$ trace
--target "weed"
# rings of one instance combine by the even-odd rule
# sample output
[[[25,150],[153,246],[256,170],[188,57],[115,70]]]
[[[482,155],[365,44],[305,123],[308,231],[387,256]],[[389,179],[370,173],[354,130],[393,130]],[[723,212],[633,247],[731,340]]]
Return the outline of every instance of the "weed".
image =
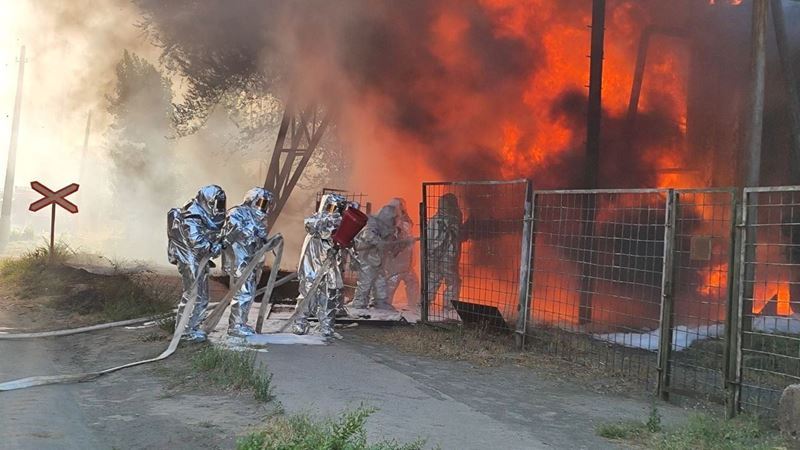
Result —
[[[717,449],[736,450],[763,450],[772,449],[785,445],[777,432],[768,429],[756,419],[751,417],[742,417],[735,420],[726,420],[705,415],[693,415],[686,425],[653,437],[650,442],[652,448],[667,450],[692,449],[705,450]]]
[[[662,431],[662,425],[661,416],[656,406],[652,405],[648,419],[645,425],[647,429],[650,433],[656,433]]]
[[[269,401],[272,397],[271,386],[272,375],[264,375],[264,367],[255,367],[255,359],[256,353],[251,351],[239,352],[213,346],[207,345],[196,353],[192,359],[192,365],[194,369],[205,374],[207,378],[215,384],[226,388],[238,390],[251,389],[256,399],[263,402]]]
[[[786,447],[778,432],[771,430],[755,418],[745,416],[732,420],[727,420],[703,414],[693,414],[685,424],[668,430],[662,428],[660,415],[654,406],[646,423],[634,421],[600,425],[596,430],[597,434],[607,439],[632,441],[648,448],[664,450],[743,450],[748,449],[763,450]]]
[[[367,443],[366,430],[366,420],[376,410],[362,407],[352,411],[346,412],[338,419],[328,419],[316,421],[305,415],[295,415],[288,417],[279,416],[271,419],[263,431],[256,432],[238,440],[237,445],[237,450],[315,449],[325,450],[337,450],[341,449],[356,450],[415,450],[424,448],[424,441],[419,440],[409,444],[400,444],[394,441],[383,441],[371,444]]]
[[[623,422],[603,424],[598,427],[596,431],[598,435],[607,439],[616,440],[635,440],[647,434],[648,430],[646,425],[637,421],[627,421]]]

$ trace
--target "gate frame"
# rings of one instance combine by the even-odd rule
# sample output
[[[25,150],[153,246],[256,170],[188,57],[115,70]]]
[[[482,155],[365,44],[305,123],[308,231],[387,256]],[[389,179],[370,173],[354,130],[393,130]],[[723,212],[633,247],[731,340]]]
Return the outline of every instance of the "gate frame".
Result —
[[[519,349],[524,349],[531,312],[531,298],[533,290],[532,279],[535,245],[535,193],[532,182],[528,179],[526,189],[521,248],[519,291],[517,326],[515,332],[515,343]]]
[[[661,302],[659,326],[660,338],[657,359],[658,380],[657,385],[657,396],[664,401],[669,400],[670,373],[671,369],[670,355],[672,351],[672,344],[674,313],[673,309],[674,303],[675,251],[676,224],[679,201],[679,193],[673,189],[667,189],[666,194],[664,229],[664,241],[662,267]]]
[[[752,303],[755,280],[756,260],[756,242],[755,238],[758,224],[758,193],[800,193],[800,185],[786,185],[784,186],[756,187],[746,187],[742,189],[739,215],[741,216],[741,221],[738,226],[737,258],[738,264],[737,294],[735,298],[735,305],[737,316],[737,321],[731,335],[735,341],[729,363],[731,391],[728,396],[726,408],[726,417],[734,417],[742,411],[742,400],[741,395],[744,382],[743,377],[743,343],[745,331],[752,331],[752,322],[744,311],[752,311]]]
[[[527,219],[533,217],[533,187],[530,179],[523,178],[512,180],[455,181],[422,182],[422,200],[420,204],[420,246],[421,250],[420,259],[421,309],[420,314],[422,323],[429,323],[429,313],[430,301],[428,289],[427,254],[427,218],[428,202],[427,198],[428,186],[465,186],[498,185],[525,184],[525,193],[524,212],[521,218],[523,222],[522,237],[520,241],[521,255],[532,255],[533,237],[532,227]],[[527,330],[528,317],[520,318],[523,311],[528,311],[530,306],[529,283],[522,283],[523,278],[529,280],[532,272],[532,259],[526,260],[520,259],[520,281],[518,289],[518,299],[517,310],[520,315],[517,319],[517,324],[514,334],[518,347],[524,346],[524,335],[520,336],[520,330]]]
[[[726,418],[731,419],[737,415],[741,408],[740,402],[741,386],[741,360],[742,356],[741,345],[742,321],[743,307],[742,303],[744,272],[746,264],[742,264],[742,260],[746,246],[747,213],[744,205],[746,195],[739,190],[734,190],[733,200],[730,261],[729,266],[729,278],[726,329],[726,344],[724,358],[726,400],[725,411]]]

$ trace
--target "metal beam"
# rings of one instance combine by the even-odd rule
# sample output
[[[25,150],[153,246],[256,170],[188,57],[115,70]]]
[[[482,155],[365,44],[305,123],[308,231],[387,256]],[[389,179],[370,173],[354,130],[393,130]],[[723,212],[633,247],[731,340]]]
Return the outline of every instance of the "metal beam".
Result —
[[[289,102],[285,109],[264,184],[264,188],[270,190],[276,195],[277,201],[276,208],[270,216],[270,227],[275,223],[297,183],[325,133],[329,122],[327,112],[322,111],[320,115],[319,107],[315,104],[306,105],[302,108],[297,108],[295,104]]]

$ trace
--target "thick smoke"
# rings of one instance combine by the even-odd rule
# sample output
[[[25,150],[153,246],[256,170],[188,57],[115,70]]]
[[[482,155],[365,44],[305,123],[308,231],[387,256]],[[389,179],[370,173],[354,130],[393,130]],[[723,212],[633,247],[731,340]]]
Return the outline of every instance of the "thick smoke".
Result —
[[[186,83],[159,62],[161,49],[152,45],[140,26],[143,14],[130,0],[107,0],[100,5],[90,1],[53,2],[38,0],[24,0],[10,4],[2,21],[3,70],[0,74],[2,106],[0,140],[8,142],[16,83],[18,46],[25,44],[27,49],[16,185],[24,190],[16,198],[12,223],[15,229],[32,228],[37,240],[25,245],[39,245],[49,226],[48,212],[30,213],[25,210],[34,195],[23,192],[30,180],[39,180],[54,189],[78,181],[82,189],[71,198],[79,204],[80,214],[73,216],[59,210],[56,224],[58,236],[70,245],[84,251],[97,252],[117,261],[146,260],[165,265],[165,216],[167,208],[180,205],[194,195],[198,187],[212,182],[226,187],[232,204],[238,203],[246,190],[263,182],[265,171],[264,160],[273,143],[257,142],[245,146],[240,140],[240,131],[226,114],[214,110],[208,117],[208,127],[182,139],[170,111],[165,111],[158,85],[140,86],[128,92],[118,122],[113,105],[120,77],[116,70],[126,51],[145,62],[170,80],[172,99],[166,98],[166,109],[171,109],[170,101],[179,102],[186,93]],[[288,207],[286,220],[296,220],[312,208],[313,195],[300,190]],[[92,120],[87,151],[82,148],[87,115],[91,110]],[[302,240],[287,229],[290,241]],[[5,157],[3,153],[0,169],[4,174]]]
[[[157,201],[178,205],[204,183],[225,185],[234,203],[249,186],[260,182],[282,104],[287,98],[316,99],[329,108],[352,176],[329,180],[330,187],[347,187],[368,193],[377,204],[399,194],[412,204],[419,200],[419,182],[428,179],[505,179],[530,177],[538,187],[583,187],[586,101],[591,0],[501,0],[389,1],[345,0],[341,1],[183,0],[106,0],[104,9],[87,0],[56,5],[40,0],[28,0],[23,32],[31,49],[39,48],[39,64],[48,68],[30,81],[44,97],[61,98],[69,120],[64,140],[79,143],[87,109],[96,111],[92,143],[93,181],[86,181],[86,190],[102,194],[87,207],[88,230],[100,223],[96,236],[119,243],[127,223],[102,226],[116,211],[155,201],[142,195],[123,205],[110,202],[109,117],[101,114],[114,84],[114,68],[125,48],[155,64],[172,82],[175,108],[169,136],[169,158],[153,162],[176,180],[175,194],[163,194]],[[676,2],[616,0],[608,2],[600,182],[604,187],[649,187],[671,183],[682,185],[733,184],[738,167],[730,167],[739,157],[740,120],[746,100],[750,7],[686,0]],[[626,116],[636,52],[642,31],[648,26],[669,31],[653,38],[635,127]],[[787,149],[779,73],[771,72],[767,132],[771,153],[764,161],[782,161]],[[161,261],[163,217],[148,215],[135,226],[154,230],[151,243],[132,242],[117,251],[122,256],[148,248],[144,255]],[[310,209],[313,194],[299,191],[277,230],[299,235],[299,217]],[[52,52],[55,39],[81,43],[67,65]],[[59,90],[52,76],[55,68],[69,75],[69,91]],[[788,24],[797,23],[800,7],[786,5]],[[779,163],[774,172],[779,180],[787,165]],[[677,169],[678,175],[664,175],[663,169]],[[776,67],[772,46],[770,65]],[[147,177],[130,182],[148,183]]]
[[[416,171],[448,179],[533,178],[539,187],[582,187],[586,92],[591,1],[500,0],[373,2],[369,1],[227,2],[216,0],[206,2],[138,0],[155,39],[164,46],[164,61],[191,79],[189,91],[206,99],[225,90],[253,86],[285,96],[291,85],[294,95],[321,99],[335,112],[341,138],[355,161],[352,185],[369,191],[375,184],[374,172],[391,178],[394,164],[423,160],[425,167]],[[652,187],[671,181],[686,185],[734,184],[737,167],[723,167],[718,181],[704,176],[715,163],[724,166],[737,159],[738,125],[746,97],[750,6],[690,1],[669,2],[617,0],[608,3],[603,118],[601,185],[619,187]],[[648,57],[644,87],[635,126],[627,121],[626,110],[639,38],[646,27],[655,30]],[[190,95],[183,119],[202,120],[207,110]],[[680,180],[658,175],[660,169],[684,170]],[[787,21],[798,17],[798,7],[787,7]],[[618,162],[625,160],[624,178]]]

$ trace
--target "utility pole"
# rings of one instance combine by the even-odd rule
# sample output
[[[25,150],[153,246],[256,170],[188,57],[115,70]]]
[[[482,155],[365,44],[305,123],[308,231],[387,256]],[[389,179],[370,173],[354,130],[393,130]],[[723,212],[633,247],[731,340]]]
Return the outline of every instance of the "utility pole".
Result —
[[[750,81],[750,97],[747,111],[749,116],[746,120],[745,150],[747,154],[747,168],[741,178],[745,187],[758,187],[760,183],[760,175],[765,87],[766,49],[766,35],[770,0],[753,0]],[[743,211],[746,219],[740,238],[744,240],[744,262],[743,279],[739,281],[743,286],[740,322],[742,333],[736,337],[733,332],[739,327],[732,327],[728,338],[731,343],[741,338],[738,348],[747,347],[753,345],[749,341],[752,324],[756,253],[754,244],[757,238],[755,230],[758,223],[758,193],[750,193],[745,198],[747,204]],[[726,413],[730,416],[735,415],[740,407],[740,386],[733,386],[733,395],[729,398]],[[731,378],[738,379],[741,369],[737,363],[737,367],[729,368]]]
[[[589,91],[587,125],[585,179],[588,188],[593,189],[597,188],[598,181],[602,103],[602,79],[603,71],[606,0],[594,0],[592,11],[590,69]]]
[[[768,0],[753,0],[752,35],[751,88],[749,110],[749,122],[747,128],[747,136],[746,147],[748,164],[745,179],[745,187],[757,187],[760,183],[760,177],[765,91],[766,43],[766,33],[768,17]]]
[[[592,11],[589,94],[588,103],[587,122],[586,155],[584,173],[586,188],[595,190],[598,186],[598,182],[602,105],[602,85],[606,0],[593,0]],[[581,250],[580,261],[581,271],[579,309],[579,324],[591,323],[593,292],[593,284],[592,274],[595,254],[593,250],[595,241],[594,237],[596,216],[596,197],[590,193],[585,196],[581,213]]]
[[[4,187],[2,208],[0,211],[0,250],[4,249],[8,242],[10,232],[12,203],[13,199],[17,144],[18,139],[24,76],[25,56],[25,46],[23,45],[20,50],[19,65],[17,88],[15,99],[14,113],[12,121],[12,129],[9,147]]]

